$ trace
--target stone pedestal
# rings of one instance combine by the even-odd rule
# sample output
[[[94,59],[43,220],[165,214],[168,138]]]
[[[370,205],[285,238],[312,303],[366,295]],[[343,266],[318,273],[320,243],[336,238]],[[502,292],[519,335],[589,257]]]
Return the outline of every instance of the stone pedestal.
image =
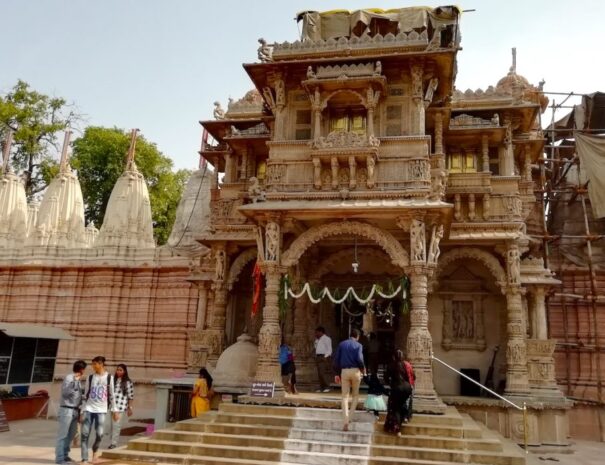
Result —
[[[553,356],[556,344],[556,340],[546,339],[529,339],[527,342],[527,357],[529,386],[533,397],[544,398],[550,401],[559,400],[565,403],[565,397],[557,385],[555,375],[555,364]]]

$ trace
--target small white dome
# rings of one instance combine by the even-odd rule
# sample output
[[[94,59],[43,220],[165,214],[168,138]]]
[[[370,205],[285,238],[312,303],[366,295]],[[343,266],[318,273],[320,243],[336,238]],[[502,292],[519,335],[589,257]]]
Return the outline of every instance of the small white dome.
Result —
[[[256,374],[258,354],[258,348],[255,344],[251,342],[252,338],[246,334],[243,334],[237,338],[237,342],[226,349],[220,356],[217,362],[213,375],[214,380],[213,387],[218,392],[232,392],[239,391],[243,393],[247,393],[254,379]]]

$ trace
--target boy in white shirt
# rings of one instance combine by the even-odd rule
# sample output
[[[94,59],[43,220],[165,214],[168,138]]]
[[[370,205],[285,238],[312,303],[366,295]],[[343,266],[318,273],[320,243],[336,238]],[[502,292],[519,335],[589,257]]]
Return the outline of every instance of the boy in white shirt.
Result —
[[[92,446],[93,454],[93,459],[92,464],[96,462],[98,450],[103,436],[105,420],[109,411],[113,410],[114,404],[114,382],[113,378],[105,369],[105,358],[102,356],[97,356],[92,361],[92,366],[94,373],[88,377],[86,384],[84,403],[82,408],[81,417],[82,424],[81,431],[81,448],[82,462],[88,462],[88,440],[92,425],[94,424],[96,436]]]

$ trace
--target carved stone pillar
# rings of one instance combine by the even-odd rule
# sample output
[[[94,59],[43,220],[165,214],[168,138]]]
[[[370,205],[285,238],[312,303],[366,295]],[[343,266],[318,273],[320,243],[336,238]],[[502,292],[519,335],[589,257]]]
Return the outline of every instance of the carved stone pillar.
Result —
[[[514,176],[514,148],[512,140],[513,135],[512,124],[510,120],[506,120],[506,134],[504,142],[504,150],[503,171],[501,174],[505,176]]]
[[[313,119],[314,125],[313,138],[316,142],[321,136],[321,113],[324,107],[324,103],[323,103],[321,98],[321,94],[318,88],[315,88],[314,93],[310,97],[313,113]]]
[[[235,176],[235,171],[234,154],[230,153],[226,154],[225,171],[224,183],[230,183],[234,182]]]
[[[487,221],[489,220],[490,216],[490,195],[486,193],[487,194],[484,194],[482,199],[483,203],[483,219]]]
[[[204,332],[204,337],[206,345],[208,349],[208,362],[211,366],[215,366],[216,362],[224,348],[225,342],[225,333],[226,311],[228,290],[225,282],[225,278],[228,274],[228,258],[225,249],[225,243],[218,243],[213,248],[213,255],[215,258],[215,278],[212,284],[213,295],[214,297],[210,315],[208,328]]]
[[[213,189],[213,190],[218,188],[219,176],[218,165],[218,163],[214,169],[211,179],[211,189]]]
[[[314,357],[312,334],[312,330],[317,325],[309,316],[309,308],[311,304],[306,295],[295,300],[294,315],[294,329],[291,342],[296,360],[297,379],[304,384],[315,383],[316,369],[313,355]]]
[[[438,397],[434,388],[431,359],[433,348],[432,338],[428,328],[428,319],[427,300],[428,294],[427,287],[429,270],[426,265],[411,265],[409,275],[411,286],[410,330],[408,334],[407,345],[408,357],[414,368],[416,379],[414,406],[415,410],[439,413],[444,413],[446,407]]]
[[[468,197],[468,217],[471,222],[475,219],[475,195],[471,193]]]
[[[435,154],[443,154],[443,115],[439,112],[434,115],[434,123],[435,127],[434,130],[435,132],[434,151]]]
[[[275,396],[283,395],[284,391],[281,379],[281,369],[278,358],[281,335],[281,331],[279,320],[278,292],[280,292],[280,280],[284,270],[275,262],[266,261],[261,264],[261,268],[264,272],[266,281],[265,294],[265,304],[263,308],[263,323],[259,333],[259,342],[258,347],[259,351],[256,375],[256,380],[261,381],[275,382]]]
[[[534,339],[544,340],[548,339],[548,334],[546,314],[545,295],[546,293],[544,287],[540,286],[536,286],[531,289],[531,293],[532,301],[531,299],[532,308],[531,312],[532,316],[532,330],[531,337]]]
[[[355,189],[356,185],[356,161],[354,156],[350,156],[348,160],[349,164],[349,188],[351,189]]]
[[[242,183],[248,180],[248,150],[244,148],[241,152],[241,166],[239,179]]]
[[[505,289],[507,305],[507,333],[508,337],[506,355],[507,364],[506,381],[506,394],[522,396],[529,393],[527,362],[526,331],[525,316],[523,312],[522,291],[520,280],[520,255],[517,244],[513,243],[508,245],[507,254],[507,276],[508,284]]]
[[[482,147],[481,151],[482,155],[482,170],[485,174],[486,173],[490,172],[489,159],[489,145],[488,136],[483,134],[482,139]]]
[[[215,281],[212,285],[214,293],[214,303],[210,320],[209,328],[204,331],[208,350],[208,362],[211,366],[215,366],[218,359],[224,348],[225,340],[225,327],[226,315],[227,295],[228,291],[226,286],[223,282]]]
[[[207,311],[208,305],[208,292],[206,282],[203,282],[198,285],[198,302],[196,318],[196,330],[203,330],[205,326],[206,322]]]
[[[461,204],[461,198],[460,194],[455,194],[454,199],[454,219],[457,221],[461,221],[462,219]]]
[[[506,355],[507,364],[506,381],[506,395],[527,395],[529,391],[527,364],[526,331],[521,294],[521,287],[517,285],[509,285],[506,290],[507,312],[507,333],[508,337]]]
[[[332,183],[332,188],[334,189],[338,188],[339,183],[338,174],[339,169],[339,165],[337,157],[331,157],[331,168],[332,180],[331,185]]]
[[[322,185],[321,178],[321,161],[318,157],[313,159],[314,173],[314,188],[317,189],[321,189]]]
[[[418,63],[411,64],[412,97],[413,109],[411,135],[424,135],[425,131],[425,111],[423,97],[423,76],[424,72],[423,65]]]

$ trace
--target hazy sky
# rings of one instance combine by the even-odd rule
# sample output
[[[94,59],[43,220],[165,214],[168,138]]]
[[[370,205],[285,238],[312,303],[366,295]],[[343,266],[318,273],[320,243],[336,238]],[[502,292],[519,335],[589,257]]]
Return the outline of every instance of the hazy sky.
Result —
[[[195,0],[2,0],[0,6],[0,91],[6,91],[20,79],[27,81],[35,90],[63,97],[75,104],[86,117],[86,124],[130,128],[137,127],[180,167],[193,168],[197,166],[201,129],[197,121],[211,118],[213,101],[219,99],[226,108],[227,97],[240,98],[252,86],[240,64],[257,61],[257,38],[264,37],[270,42],[296,41],[299,33],[294,17],[299,10],[357,9],[367,7],[390,8],[441,3],[399,1],[315,0],[225,0],[217,1]],[[460,0],[457,4],[463,9],[477,9],[461,16],[462,49],[458,56],[457,88],[462,90],[493,85],[506,74],[511,62],[510,47],[517,46],[517,71],[536,85],[543,77],[546,81],[545,90],[585,92],[604,90],[605,62],[603,55],[605,4],[602,0],[586,1],[531,0],[483,1]]]

